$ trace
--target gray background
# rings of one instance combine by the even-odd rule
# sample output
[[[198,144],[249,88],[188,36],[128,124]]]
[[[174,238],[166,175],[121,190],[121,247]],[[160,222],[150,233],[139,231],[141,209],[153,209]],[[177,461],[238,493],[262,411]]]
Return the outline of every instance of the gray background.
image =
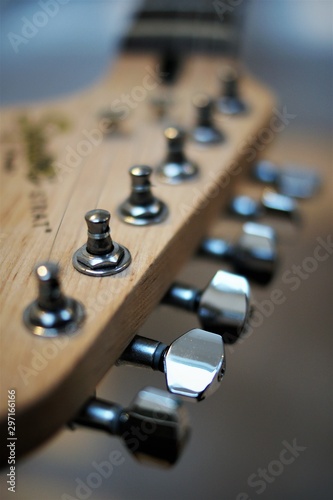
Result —
[[[283,272],[313,254],[317,237],[332,234],[332,46],[331,35],[332,1],[270,1],[256,0],[249,6],[242,53],[246,65],[255,75],[274,89],[281,104],[297,116],[265,153],[267,157],[280,161],[294,161],[318,168],[324,179],[323,188],[316,198],[302,203],[303,227],[297,230],[288,225],[276,224],[280,237],[281,264],[276,278],[268,288],[253,287],[254,298],[260,302],[275,288],[282,289],[286,298],[250,337],[231,351],[227,349],[227,375],[220,390],[215,396],[199,405],[188,405],[193,429],[192,438],[182,458],[175,468],[167,471],[143,466],[133,461],[119,441],[97,433],[82,430],[74,433],[65,430],[19,465],[16,498],[20,500],[59,500],[65,492],[75,498],[76,478],[83,480],[94,470],[92,462],[107,460],[111,449],[120,450],[125,461],[86,498],[101,500],[111,499],[136,500],[200,498],[229,500],[242,498],[324,500],[332,498],[332,369],[332,268],[333,256],[323,263],[293,292],[281,279]],[[127,368],[113,368],[98,389],[99,395],[127,405],[136,391],[145,385],[163,386],[163,376]],[[168,342],[185,330],[196,326],[195,317],[159,306],[141,330],[141,334]],[[306,449],[270,483],[262,494],[248,484],[248,477],[278,458],[286,440],[290,443],[294,440]],[[203,286],[218,267],[215,263],[193,259],[178,277],[199,286]],[[19,61],[9,54],[4,54],[10,79],[25,63],[31,72],[32,62]],[[17,85],[10,95],[3,89],[3,100],[28,98],[29,86]],[[96,77],[105,62],[102,58],[93,75],[76,82],[78,86]],[[225,234],[236,234],[240,227],[225,220]],[[117,2],[94,2],[96,11]],[[2,481],[3,499],[11,497]],[[76,29],[78,24],[74,12],[70,26]],[[101,53],[97,45],[91,53]],[[101,46],[108,40],[101,35]],[[51,23],[44,31],[50,35]],[[51,45],[45,52],[52,54]]]

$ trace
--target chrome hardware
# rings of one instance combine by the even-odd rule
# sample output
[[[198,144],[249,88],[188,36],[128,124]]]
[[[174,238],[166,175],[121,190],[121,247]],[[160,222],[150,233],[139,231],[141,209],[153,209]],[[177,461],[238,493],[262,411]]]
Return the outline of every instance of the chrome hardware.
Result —
[[[81,325],[85,317],[84,308],[82,304],[74,299],[64,296],[61,290],[59,280],[59,268],[57,264],[50,262],[43,262],[36,266],[35,273],[38,283],[39,290],[37,300],[33,301],[25,310],[23,316],[23,320],[26,327],[34,334],[43,337],[55,337],[62,334],[67,334],[74,333]]]
[[[128,224],[141,226],[145,225],[156,224],[164,221],[168,215],[168,209],[165,203],[157,198],[152,194],[150,178],[152,170],[149,166],[141,165],[133,166],[129,171],[132,183],[131,194],[118,208],[118,214],[121,219]]]
[[[111,239],[109,223],[110,219],[110,212],[100,209],[95,209],[86,213],[85,218],[88,228],[88,239],[86,244],[81,247],[74,253],[72,261],[74,266],[78,271],[87,275],[100,277],[112,275],[120,272],[127,268],[131,262],[131,256],[129,250],[125,247],[116,242]]]
[[[238,196],[233,199],[230,204],[229,209],[232,214],[245,218],[254,218],[256,219],[268,214],[280,215],[296,221],[299,217],[299,211],[297,202],[292,198],[274,192],[269,190],[265,190],[260,201],[257,201],[248,196]]]
[[[136,336],[123,353],[116,365],[128,364],[149,367],[156,371],[165,372],[167,388],[170,392],[176,395],[200,401],[217,390],[225,371],[225,360],[223,342],[221,336],[199,329],[193,329],[183,335],[168,346],[160,342],[140,336]]]
[[[222,93],[221,97],[217,101],[217,109],[222,113],[229,115],[235,115],[243,113],[246,111],[246,105],[242,100],[239,95],[239,90],[238,85],[239,81],[239,77],[238,73],[235,68],[229,67],[221,71],[219,75],[219,79],[222,87]]]
[[[189,427],[187,413],[181,401],[158,389],[147,387],[139,392],[132,403],[128,408],[124,408],[119,405],[93,397],[85,404],[73,421],[69,425],[74,430],[77,425],[104,431],[112,435],[122,437],[124,443],[128,449],[139,461],[154,460],[162,465],[172,465],[178,460],[189,437]]]
[[[224,343],[231,343],[235,342],[245,327],[250,313],[250,288],[248,282],[244,277],[223,271],[219,270],[204,290],[202,291],[193,287],[177,283],[172,285],[163,299],[162,302],[188,311],[197,313],[201,326],[206,330],[223,336]]]
[[[166,158],[161,165],[158,166],[156,171],[158,176],[161,181],[170,184],[178,184],[197,177],[199,170],[197,165],[186,157],[184,150],[185,135],[184,131],[176,127],[169,127],[163,132],[167,142],[167,154]]]
[[[280,193],[286,196],[294,197],[303,199],[312,197],[316,193],[320,186],[320,176],[314,171],[302,169],[299,165],[289,164],[282,168],[272,162],[265,160],[261,160],[255,166],[253,172],[254,177],[261,182],[268,184],[273,184]]]
[[[199,94],[193,99],[193,103],[197,111],[197,124],[192,132],[192,136],[193,140],[200,144],[209,145],[218,144],[224,141],[224,137],[222,133],[217,129],[213,121],[213,116],[212,118],[214,102],[204,94]]]
[[[252,222],[248,222],[242,226],[242,233],[239,239],[233,244],[218,238],[205,238],[202,243],[198,253],[215,258],[229,261],[234,265],[237,272],[260,283],[267,284],[272,278],[276,269],[277,259],[276,236],[275,231],[269,226],[259,224]]]

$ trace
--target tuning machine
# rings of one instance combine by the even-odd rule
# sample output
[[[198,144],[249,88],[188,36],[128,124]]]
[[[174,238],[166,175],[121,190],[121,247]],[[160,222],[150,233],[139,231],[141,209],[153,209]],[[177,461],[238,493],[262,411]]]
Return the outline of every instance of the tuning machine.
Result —
[[[82,408],[77,415],[69,425],[73,430],[78,425],[103,431],[115,436],[120,436],[128,449],[139,461],[153,460],[162,465],[172,465],[178,460],[189,437],[189,427],[187,414],[181,401],[158,389],[147,387],[139,392],[132,403],[128,408],[124,408],[117,404],[92,397]]]
[[[223,342],[221,336],[199,329],[192,329],[177,339],[168,346],[158,341],[136,335],[127,347],[118,361],[117,365],[126,364],[145,367],[165,373],[167,389],[175,395],[185,397],[199,402],[216,391],[225,371],[225,360]]]
[[[163,299],[162,303],[168,304],[188,311],[197,313],[201,326],[206,330],[223,336],[224,343],[234,343],[245,328],[251,311],[250,304],[250,289],[248,281],[244,277],[220,270],[219,269],[203,291],[196,288],[184,284],[176,283],[172,285]]]
[[[229,261],[233,264],[237,272],[262,284],[267,284],[272,278],[276,269],[277,259],[277,254],[276,235],[274,229],[268,226],[252,222],[248,222],[242,226],[242,232],[238,240],[233,244],[219,238],[205,238],[202,242],[199,251],[200,254],[215,258]]]
[[[237,196],[231,200],[229,207],[229,212],[234,215],[244,218],[248,218],[257,219],[269,214],[282,216],[296,222],[298,222],[300,218],[298,203],[292,198],[272,191],[268,189],[265,189],[261,199],[257,201],[253,198],[245,195]]]
[[[320,177],[315,171],[302,169],[299,165],[289,164],[283,168],[279,168],[277,164],[267,160],[262,160],[257,162],[253,169],[253,177],[260,182],[267,184],[273,184],[281,195],[303,199],[312,197],[317,191],[320,185]]]

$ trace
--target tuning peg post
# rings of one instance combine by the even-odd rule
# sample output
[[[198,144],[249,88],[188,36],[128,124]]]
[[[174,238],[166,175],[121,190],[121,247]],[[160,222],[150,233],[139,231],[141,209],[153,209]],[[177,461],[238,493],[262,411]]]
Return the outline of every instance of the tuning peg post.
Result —
[[[183,335],[168,346],[160,342],[140,336],[136,336],[123,353],[116,365],[126,364],[149,367],[165,373],[167,388],[173,394],[199,401],[210,395],[217,389],[225,371],[225,360],[223,342],[220,336],[200,329],[193,329]]]
[[[120,436],[128,449],[139,461],[153,460],[162,465],[172,465],[178,460],[189,437],[188,417],[182,402],[165,392],[155,388],[147,387],[139,392],[129,408],[124,408],[119,405],[93,397],[85,404],[78,414],[70,424],[72,430],[78,425],[103,431],[115,436]]]
[[[288,164],[283,168],[272,162],[267,160],[261,160],[254,166],[253,173],[253,177],[260,182],[267,184],[273,184],[282,195],[304,199],[312,197],[316,193],[320,186],[320,178],[316,171],[303,169],[300,165]]]
[[[197,164],[188,159],[184,150],[186,136],[183,130],[174,126],[172,126],[165,129],[164,134],[167,145],[167,152],[165,160],[158,166],[156,172],[159,179],[163,182],[170,184],[178,184],[195,178],[198,176],[199,170]]]
[[[52,262],[43,262],[36,266],[35,273],[38,283],[39,290],[37,299],[30,304],[24,311],[23,319],[26,326],[31,332],[39,336],[50,337],[54,337],[63,334],[73,333],[80,327],[85,317],[84,308],[82,304],[74,299],[64,295],[61,290],[59,278],[59,269],[58,265]]]
[[[214,101],[207,96],[203,94],[199,94],[193,99],[193,103],[197,113],[197,123],[192,132],[192,137],[194,141],[200,144],[207,145],[211,145],[218,144],[222,143],[225,139],[222,133],[217,128],[214,123],[213,117]]]
[[[164,221],[168,215],[168,209],[165,203],[154,196],[152,192],[150,179],[152,172],[151,167],[144,165],[138,165],[130,168],[129,172],[131,180],[131,191],[130,196],[118,207],[118,214],[121,220],[132,225],[142,226],[160,223]]]
[[[232,67],[228,67],[223,69],[219,74],[219,78],[221,86],[221,97],[217,101],[217,109],[222,113],[229,115],[236,115],[241,114],[245,112],[247,108],[245,104],[241,98],[239,94],[239,74],[236,69]]]

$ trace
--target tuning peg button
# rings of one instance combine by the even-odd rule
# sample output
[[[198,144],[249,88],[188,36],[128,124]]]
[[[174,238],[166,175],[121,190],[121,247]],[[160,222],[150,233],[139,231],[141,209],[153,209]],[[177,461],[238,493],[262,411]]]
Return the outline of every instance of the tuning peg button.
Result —
[[[161,181],[170,184],[178,184],[197,177],[199,172],[197,164],[188,159],[185,154],[184,150],[185,136],[185,132],[181,129],[173,126],[165,129],[164,134],[167,144],[167,154],[165,160],[156,169],[157,175]]]
[[[257,201],[248,196],[236,196],[231,202],[229,206],[229,210],[231,214],[244,218],[252,218],[257,219],[266,214],[272,214],[286,217],[297,222],[299,218],[299,210],[297,202],[292,198],[274,192],[269,190],[265,190],[262,196],[261,200]]]
[[[193,103],[196,109],[197,113],[197,124],[192,132],[192,136],[193,140],[200,144],[209,145],[218,144],[224,141],[224,136],[216,127],[213,120],[213,114],[214,102],[207,96],[203,94],[199,94],[193,99]]]
[[[181,401],[158,389],[147,387],[139,392],[132,403],[127,409],[113,403],[92,397],[83,407],[70,425],[71,429],[79,425],[104,431],[112,435],[120,436],[131,453],[140,461],[153,460],[162,465],[172,465],[178,460],[189,437],[189,427],[187,414]]]
[[[274,163],[267,160],[261,160],[254,166],[253,173],[254,178],[266,184],[274,184],[278,191],[285,196],[294,197],[303,199],[312,197],[320,187],[320,178],[315,171],[303,169],[297,165],[289,164],[282,168]]]
[[[150,179],[152,172],[151,166],[139,165],[137,166],[133,166],[129,171],[132,185],[130,196],[118,207],[118,214],[121,219],[128,224],[141,226],[155,224],[163,222],[168,215],[168,209],[165,203],[154,196],[152,192]]]
[[[110,212],[100,209],[95,209],[86,213],[85,218],[88,230],[88,238],[87,243],[78,249],[73,256],[73,266],[81,273],[91,276],[101,277],[115,274],[120,272],[127,268],[131,262],[131,256],[129,250],[125,247],[116,242],[111,239],[109,223],[110,219]]]
[[[263,284],[267,284],[273,276],[276,268],[277,260],[276,233],[271,227],[251,222],[248,222],[242,226],[242,233],[238,241],[233,244],[218,238],[205,238],[202,243],[198,253],[211,257],[229,261],[235,266],[236,271]]]
[[[23,319],[26,326],[31,332],[39,336],[50,337],[54,337],[63,334],[73,333],[80,327],[85,317],[83,305],[79,302],[72,298],[66,297],[61,291],[59,279],[59,268],[57,264],[50,262],[44,262],[36,266],[35,273],[38,283],[39,291],[37,300],[33,301],[24,311]]]
[[[225,343],[231,343],[235,342],[246,325],[250,312],[250,288],[247,280],[241,276],[219,270],[203,291],[189,286],[177,283],[172,285],[161,302],[193,312],[197,313],[201,326],[206,330],[222,335]]]
[[[116,365],[127,364],[149,367],[165,373],[167,387],[170,392],[176,395],[200,401],[217,390],[225,371],[225,360],[223,342],[221,336],[199,329],[193,329],[183,335],[168,346],[160,342],[140,336],[136,336],[123,353]]]
[[[239,75],[235,68],[229,67],[220,72],[219,78],[222,89],[221,97],[217,101],[217,109],[222,113],[229,115],[235,115],[240,114],[245,112],[247,108],[245,104],[240,97],[239,92]]]

